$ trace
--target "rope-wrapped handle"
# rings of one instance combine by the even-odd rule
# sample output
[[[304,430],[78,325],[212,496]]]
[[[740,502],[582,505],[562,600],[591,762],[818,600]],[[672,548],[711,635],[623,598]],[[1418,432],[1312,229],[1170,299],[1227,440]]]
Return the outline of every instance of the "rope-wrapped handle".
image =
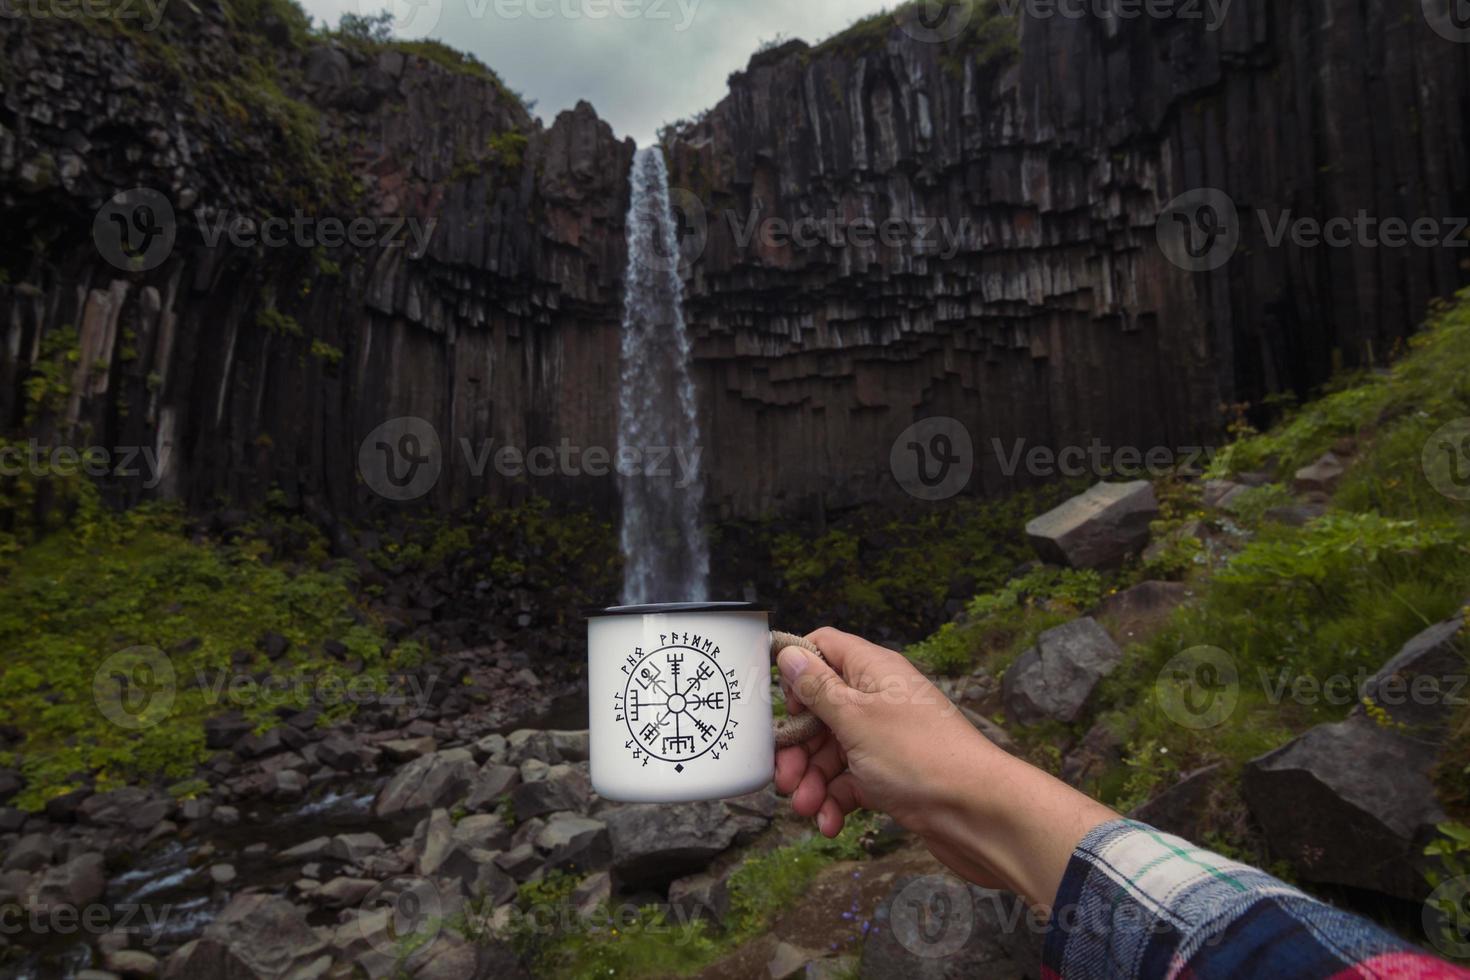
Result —
[[[809,709],[801,714],[775,720],[773,725],[776,748],[781,748],[801,744],[826,731],[826,727],[813,711]],[[800,647],[818,656],[825,662],[826,658],[813,642],[803,637],[779,631],[772,631],[772,643],[771,654],[773,661],[782,649],[792,646]]]

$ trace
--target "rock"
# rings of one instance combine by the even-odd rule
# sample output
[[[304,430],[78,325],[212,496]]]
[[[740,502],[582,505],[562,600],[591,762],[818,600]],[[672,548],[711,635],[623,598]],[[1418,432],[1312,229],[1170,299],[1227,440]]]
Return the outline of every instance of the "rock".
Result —
[[[12,807],[0,806],[0,833],[17,833],[24,827],[27,817],[25,811]]]
[[[209,872],[211,879],[215,884],[222,885],[228,885],[237,879],[237,872],[234,866],[229,864],[219,864],[211,867]]]
[[[491,734],[483,737],[476,742],[472,748],[476,760],[486,765],[506,763],[508,748],[506,737],[499,734]]]
[[[1090,728],[1077,745],[1065,754],[1059,777],[1070,785],[1095,794],[1097,784],[1104,774],[1122,764],[1125,742],[1105,722],[1097,722]]]
[[[418,737],[420,738],[398,739],[382,742],[379,746],[386,758],[395,763],[405,763],[433,753],[437,747],[436,741],[431,737]]]
[[[1004,673],[1002,690],[1008,718],[1023,724],[1033,724],[1048,720],[1070,723],[1079,718],[1098,682],[1112,671],[1122,659],[1123,652],[1095,620],[1084,617],[1040,633],[1036,646],[1028,650]]]
[[[767,975],[773,980],[785,980],[806,975],[808,964],[820,959],[822,954],[782,941],[778,941],[767,964]]]
[[[104,966],[109,971],[122,977],[154,977],[159,973],[160,963],[156,957],[145,951],[122,949],[107,953],[103,959]]]
[[[486,763],[475,778],[465,801],[466,808],[472,811],[483,811],[493,809],[499,804],[501,797],[513,790],[520,783],[520,770],[516,767],[502,764]]]
[[[494,814],[467,815],[454,826],[453,835],[454,841],[472,846],[496,850],[504,849],[510,845],[511,830],[499,816]]]
[[[25,784],[24,780],[20,773],[11,769],[0,769],[0,804],[8,803],[12,799],[24,788]]]
[[[336,835],[331,839],[322,856],[347,864],[361,867],[363,862],[371,856],[379,853],[386,848],[386,844],[377,834],[369,832]]]
[[[1192,595],[1192,588],[1182,583],[1151,580],[1142,582],[1105,598],[1096,612],[1096,618],[1108,626],[1111,634],[1121,644],[1140,641],[1167,622],[1174,610]]]
[[[251,732],[252,726],[239,711],[232,711],[225,714],[208,719],[204,723],[206,747],[211,750],[229,749]]]
[[[78,814],[86,800],[93,795],[91,789],[80,788],[51,798],[44,803],[43,811],[46,818],[54,823],[69,824],[76,822]]]
[[[1435,825],[1448,819],[1438,803],[1428,775],[1436,756],[1437,746],[1359,716],[1341,722],[1316,726],[1286,745],[1246,764],[1241,781],[1245,798],[1273,853],[1289,860],[1304,879],[1377,891],[1415,901],[1422,900],[1429,890],[1423,874],[1423,846],[1435,836]]]
[[[1031,916],[1016,896],[967,884],[947,874],[900,877],[873,915],[874,927],[863,946],[859,976],[865,980],[886,980],[897,977],[907,980],[951,980],[964,977],[1041,977],[1040,948],[1045,925]],[[896,919],[891,910],[895,902],[929,909],[944,908],[943,917],[927,918],[908,913]],[[961,936],[965,937],[957,949],[950,946]]]
[[[232,806],[222,805],[214,808],[210,816],[211,822],[222,827],[228,827],[238,825],[240,817],[238,809]]]
[[[1374,675],[1363,684],[1359,695],[1387,713],[1394,722],[1407,727],[1412,734],[1435,739],[1470,701],[1469,667],[1463,652],[1464,615],[1457,616],[1429,627],[1411,639]],[[1352,710],[1355,715],[1366,715],[1366,707],[1360,703]]]
[[[542,867],[543,862],[532,843],[523,843],[515,846],[495,857],[495,864],[517,881],[525,881],[537,870]]]
[[[39,832],[26,835],[10,847],[0,868],[7,871],[13,870],[36,871],[50,863],[53,852],[52,840],[48,834]]]
[[[419,874],[426,876],[433,875],[448,854],[453,842],[453,825],[447,810],[437,809],[425,820],[421,822],[415,832],[414,843],[414,850],[417,856],[417,869]]]
[[[1345,470],[1343,463],[1335,453],[1328,451],[1311,464],[1296,471],[1293,480],[1293,488],[1298,492],[1314,492],[1330,494],[1334,490]]]
[[[570,896],[570,903],[579,917],[588,918],[600,907],[606,905],[611,901],[612,891],[612,877],[607,871],[599,871],[585,877],[574,889]]]
[[[570,762],[587,761],[590,757],[590,739],[589,730],[551,730],[549,734],[553,748],[563,761]]]
[[[961,706],[960,710],[967,720],[989,740],[1003,750],[1015,755],[1017,751],[1016,743],[1001,726],[977,711]]]
[[[607,824],[613,850],[613,867],[620,880],[632,884],[665,884],[675,878],[702,869],[709,859],[729,848],[741,834],[765,827],[769,820],[761,816],[738,814],[720,800],[669,805],[633,804],[609,807],[598,814]]]
[[[1045,514],[1031,520],[1026,526],[1027,537],[1042,560],[1084,569],[1115,566],[1147,545],[1150,523],[1158,517],[1159,509],[1151,482],[1140,480],[1127,483],[1100,483]]]
[[[547,857],[545,861],[548,868],[586,872],[605,868],[611,861],[611,845],[606,824],[601,821],[572,813],[560,812],[552,815],[534,840],[534,846]]]
[[[1235,502],[1239,496],[1250,488],[1247,484],[1226,480],[1211,480],[1204,483],[1202,491],[1202,502],[1205,506],[1213,509],[1231,511]]]
[[[278,800],[289,801],[296,801],[303,797],[308,786],[308,779],[303,773],[293,770],[283,770],[275,773],[272,779],[272,796]]]
[[[86,799],[78,808],[77,815],[82,822],[95,826],[108,827],[124,827],[140,831],[150,830],[174,811],[174,805],[171,800],[152,796],[147,791],[133,787],[127,787],[110,792],[94,795]]]
[[[478,772],[470,752],[465,749],[448,749],[421,757],[399,769],[380,792],[374,806],[374,811],[380,818],[452,805],[464,797]]]
[[[105,864],[103,856],[98,853],[87,853],[47,870],[42,876],[36,888],[36,901],[40,906],[62,904],[80,908],[101,897],[105,889]]]
[[[276,856],[277,863],[302,863],[320,860],[327,857],[332,844],[332,839],[324,836],[315,838],[294,846]]]
[[[465,897],[478,901],[488,901],[492,908],[508,902],[516,896],[518,890],[515,878],[497,863],[501,852],[455,842],[437,871],[438,876],[458,883]]]
[[[356,772],[366,768],[374,763],[377,756],[373,750],[342,735],[334,734],[321,741],[317,747],[317,755],[321,762],[341,772]]]
[[[345,877],[338,877],[332,879],[313,892],[313,899],[328,908],[345,908],[359,905],[377,885],[375,881],[368,879]]]
[[[519,765],[530,758],[552,765],[565,761],[555,746],[551,733],[545,731],[524,729],[513,732],[507,739],[507,762],[513,765]]]
[[[1223,763],[1215,763],[1181,775],[1173,784],[1129,813],[1129,817],[1169,833],[1195,841],[1200,840],[1210,814],[1209,800],[1225,774]]]
[[[163,973],[165,980],[198,980],[205,977],[228,978],[232,980],[281,980],[319,976],[330,964],[330,956],[325,954],[325,944],[308,925],[304,912],[283,898],[245,891],[236,896],[214,921],[206,926],[201,937],[182,946],[166,961]]]
[[[523,782],[511,791],[512,806],[518,819],[538,816],[557,811],[585,811],[591,803],[592,791],[589,775],[579,766],[565,763],[551,766],[541,778]]]
[[[717,923],[723,923],[730,909],[730,897],[727,883],[724,878],[707,872],[700,872],[693,875],[677,879],[669,884],[668,897],[669,905],[676,910],[682,922],[698,917],[706,918]]]
[[[479,948],[476,944],[468,942],[451,933],[441,932],[429,946],[414,952],[407,966],[412,969],[413,980],[460,980],[491,975],[479,971]]]
[[[290,649],[290,641],[277,631],[266,631],[257,641],[256,646],[272,661],[277,660]]]
[[[1269,508],[1262,515],[1264,520],[1294,527],[1302,527],[1325,515],[1328,509],[1325,503],[1306,501],[1287,505]]]

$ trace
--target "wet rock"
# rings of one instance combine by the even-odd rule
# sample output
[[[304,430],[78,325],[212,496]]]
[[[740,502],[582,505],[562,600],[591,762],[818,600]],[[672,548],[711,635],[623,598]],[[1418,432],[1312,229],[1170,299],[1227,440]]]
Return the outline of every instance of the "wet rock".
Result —
[[[355,772],[368,768],[376,761],[377,753],[370,748],[341,735],[330,735],[317,745],[317,757],[325,764],[340,772]]]
[[[1033,724],[1048,720],[1071,723],[1080,717],[1097,684],[1115,668],[1122,658],[1123,652],[1095,620],[1084,617],[1040,633],[1036,646],[1028,650],[1005,672],[1002,687],[1007,716],[1023,724]]]
[[[1359,716],[1341,722],[1317,726],[1278,749],[1248,762],[1242,775],[1242,788],[1247,803],[1263,830],[1272,853],[1288,860],[1306,880],[1346,885],[1381,892],[1411,900],[1422,900],[1429,890],[1423,875],[1423,846],[1435,836],[1435,825],[1448,819],[1437,800],[1429,775],[1438,746]]]
[[[360,866],[370,857],[381,852],[386,848],[386,844],[377,834],[368,832],[335,835],[331,839],[322,856],[347,864]]]
[[[537,850],[546,855],[545,862],[549,868],[585,872],[603,869],[611,862],[611,845],[607,827],[602,821],[572,813],[560,812],[552,815],[533,841]]]
[[[1042,560],[1079,568],[1111,567],[1118,564],[1126,557],[1141,550],[1147,544],[1150,523],[1158,517],[1159,510],[1151,482],[1140,480],[1127,483],[1100,483],[1045,514],[1031,520],[1026,526],[1027,537]]]
[[[374,811],[380,818],[452,805],[465,796],[478,772],[470,752],[465,749],[448,749],[421,757],[399,769],[380,792],[375,802]]]
[[[576,765],[565,763],[551,766],[540,777],[522,782],[511,791],[512,806],[518,819],[539,816],[557,811],[585,811],[590,804],[592,795],[591,783],[587,773]]]
[[[43,905],[62,904],[77,907],[84,906],[100,897],[105,889],[105,864],[103,856],[97,853],[87,853],[45,871],[35,888],[36,904]]]
[[[211,880],[218,885],[227,885],[233,883],[238,876],[235,867],[229,864],[219,864],[211,867],[209,872]]]
[[[331,963],[325,944],[308,925],[304,912],[283,898],[255,893],[243,893],[236,896],[214,921],[206,927],[201,937],[186,944],[169,957],[164,966],[163,975],[167,980],[196,980],[207,976],[243,980],[284,980],[288,977],[318,977]]]
[[[16,870],[27,871],[36,871],[50,863],[53,852],[52,838],[46,833],[33,833],[25,836],[10,847],[0,868],[6,871]]]

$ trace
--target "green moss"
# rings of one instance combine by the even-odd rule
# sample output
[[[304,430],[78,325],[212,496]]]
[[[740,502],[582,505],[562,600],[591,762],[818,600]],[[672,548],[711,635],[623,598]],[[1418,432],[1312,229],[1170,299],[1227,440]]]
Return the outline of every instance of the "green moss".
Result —
[[[281,311],[272,305],[262,306],[257,314],[256,325],[272,334],[299,338],[304,335],[303,329],[295,318]]]
[[[341,349],[318,339],[313,339],[309,350],[310,356],[333,366],[340,365],[344,355]]]
[[[0,692],[10,721],[25,734],[18,753],[29,783],[18,804],[30,809],[75,786],[78,774],[92,774],[101,788],[154,779],[187,780],[204,756],[203,720],[235,706],[259,724],[273,723],[277,706],[306,706],[313,691],[328,692],[351,680],[379,690],[399,660],[355,606],[349,569],[320,570],[326,550],[318,535],[303,528],[302,566],[266,560],[266,546],[252,537],[227,545],[192,540],[179,513],[146,506],[122,515],[99,510],[15,554],[11,568],[0,582],[0,644],[9,652],[0,673]],[[274,666],[283,682],[271,690],[220,684],[260,669],[260,663],[241,671],[232,665],[232,654],[272,629],[291,641],[290,662]],[[340,640],[363,665],[353,671],[320,652],[328,639]],[[143,692],[151,698],[147,710],[126,698]]]

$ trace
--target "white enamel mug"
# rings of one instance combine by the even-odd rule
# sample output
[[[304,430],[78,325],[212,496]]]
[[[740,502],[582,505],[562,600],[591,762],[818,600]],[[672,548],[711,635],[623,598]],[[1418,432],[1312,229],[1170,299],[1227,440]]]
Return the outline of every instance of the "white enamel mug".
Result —
[[[588,617],[589,672],[588,677],[591,782],[597,794],[612,801],[670,803],[734,797],[760,789],[773,779],[775,738],[773,732],[770,671],[773,640],[766,610],[748,602],[708,602],[610,607]]]

